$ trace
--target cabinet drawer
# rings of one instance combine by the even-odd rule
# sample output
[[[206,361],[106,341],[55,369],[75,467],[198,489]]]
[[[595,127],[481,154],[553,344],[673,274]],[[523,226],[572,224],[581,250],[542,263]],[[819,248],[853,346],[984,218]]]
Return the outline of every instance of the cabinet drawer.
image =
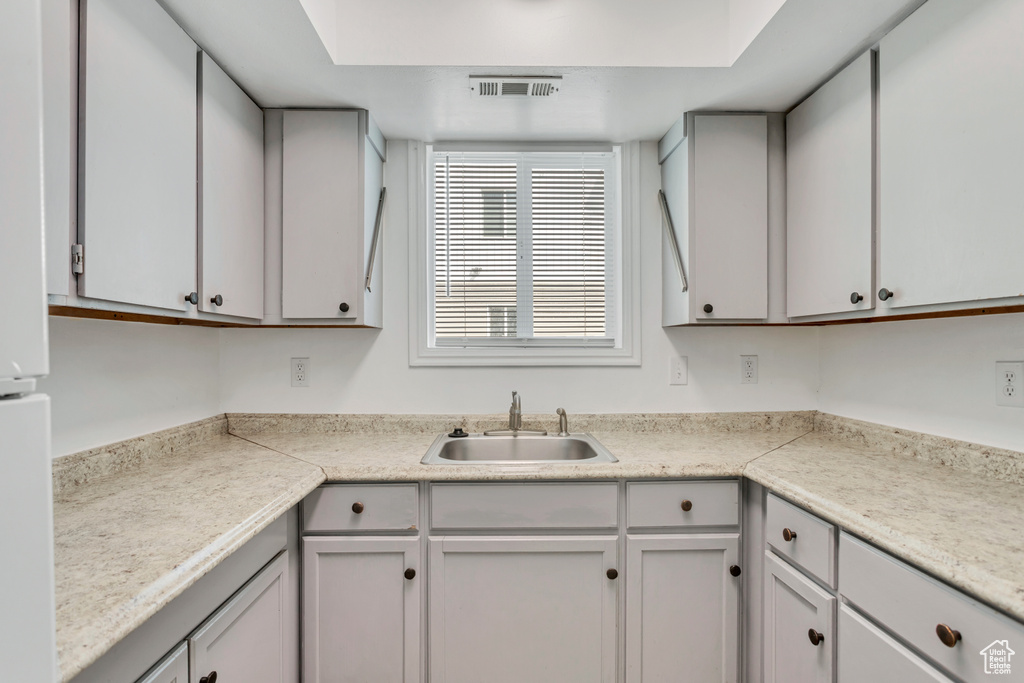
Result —
[[[513,483],[491,484],[434,484],[431,489],[431,528],[436,529],[602,529],[617,527],[617,483]]]
[[[985,670],[988,656],[995,667],[999,654],[994,650],[1010,648],[1024,642],[1024,626],[1002,615],[959,592],[843,532],[840,543],[840,591],[848,601],[955,675],[971,683],[992,680]],[[960,633],[960,639],[951,647],[945,646],[936,633],[940,623]],[[1010,673],[1003,680],[1015,680]],[[991,647],[989,655],[982,653]]]
[[[765,537],[768,543],[774,550],[831,587],[836,587],[835,534],[835,526],[773,495],[769,494],[767,500]]]
[[[838,624],[838,683],[862,683],[866,681],[878,681],[891,680],[903,683],[953,683],[950,679],[845,605],[840,605]]]
[[[418,499],[417,484],[404,484],[350,485],[332,485],[320,487],[311,493],[303,502],[303,531],[323,532],[372,531],[394,531],[415,530],[418,526]]]
[[[737,481],[695,481],[691,482],[633,482],[627,484],[627,524],[630,529],[679,527],[734,526],[739,524],[739,487]]]

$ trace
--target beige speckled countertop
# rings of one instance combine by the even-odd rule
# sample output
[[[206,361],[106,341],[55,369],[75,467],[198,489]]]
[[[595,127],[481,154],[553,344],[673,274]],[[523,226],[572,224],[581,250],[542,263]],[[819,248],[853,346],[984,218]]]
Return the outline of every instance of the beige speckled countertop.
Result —
[[[87,484],[59,489],[54,499],[57,648],[63,682],[72,678],[323,482],[324,474],[318,467],[287,457],[222,432],[180,448],[133,469],[91,476]]]
[[[447,416],[227,415],[58,460],[54,467],[58,650],[65,682],[324,481],[659,478],[663,477],[746,477],[1024,621],[1024,455],[810,412],[793,413],[598,416],[574,416],[569,428],[593,433],[620,461],[611,465],[552,465],[541,467],[469,465],[424,466],[418,462],[437,434],[459,424],[474,432],[501,424],[502,416]],[[549,417],[527,416],[525,426],[552,427]]]

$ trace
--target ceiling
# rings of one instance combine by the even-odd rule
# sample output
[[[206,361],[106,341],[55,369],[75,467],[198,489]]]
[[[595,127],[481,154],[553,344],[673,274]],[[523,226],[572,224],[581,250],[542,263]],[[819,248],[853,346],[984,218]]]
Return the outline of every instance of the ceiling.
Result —
[[[621,141],[659,138],[683,112],[693,110],[788,111],[835,71],[876,41],[923,0],[672,0],[682,6],[706,5],[696,24],[711,35],[702,51],[681,47],[675,57],[663,47],[682,44],[695,27],[664,28],[682,22],[680,15],[664,11],[664,0],[300,0],[160,0],[192,37],[263,107],[357,107],[369,109],[388,138],[434,141],[501,140]],[[413,42],[411,28],[426,20],[415,14],[400,21],[393,18],[403,2],[413,2],[436,10],[436,25],[458,24],[451,40],[480,23],[482,14],[449,16],[463,6],[517,5],[519,27],[527,26],[531,9],[546,17],[554,5],[576,14],[602,6],[629,7],[633,15],[612,24],[621,36],[583,59],[527,40],[505,40],[497,51],[468,38],[458,48],[439,53],[428,36]],[[467,77],[484,73],[491,75],[562,75],[558,96],[523,100],[474,96]],[[334,64],[357,59],[337,45],[352,41],[351,25],[358,25],[366,60],[384,64]],[[326,39],[322,39],[302,4],[309,4]],[[348,34],[331,33],[330,26],[343,25],[348,18]],[[700,65],[720,62],[731,66]],[[647,43],[658,49],[640,49]]]

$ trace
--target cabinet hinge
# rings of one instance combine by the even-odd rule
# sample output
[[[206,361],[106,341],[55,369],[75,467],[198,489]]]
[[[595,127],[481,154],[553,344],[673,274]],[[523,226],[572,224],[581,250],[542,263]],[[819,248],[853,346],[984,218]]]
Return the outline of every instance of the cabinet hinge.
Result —
[[[80,274],[84,273],[84,246],[81,244],[73,244],[71,250],[71,254],[72,274]]]

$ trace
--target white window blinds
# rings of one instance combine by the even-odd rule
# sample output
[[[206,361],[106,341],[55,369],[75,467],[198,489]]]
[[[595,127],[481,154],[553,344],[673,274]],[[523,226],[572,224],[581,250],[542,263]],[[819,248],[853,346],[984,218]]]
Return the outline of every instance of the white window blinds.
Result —
[[[557,153],[507,153],[433,152],[431,167],[433,179],[433,294],[432,311],[434,343],[439,346],[615,346],[616,300],[614,282],[618,226],[611,202],[616,156],[611,152]]]

